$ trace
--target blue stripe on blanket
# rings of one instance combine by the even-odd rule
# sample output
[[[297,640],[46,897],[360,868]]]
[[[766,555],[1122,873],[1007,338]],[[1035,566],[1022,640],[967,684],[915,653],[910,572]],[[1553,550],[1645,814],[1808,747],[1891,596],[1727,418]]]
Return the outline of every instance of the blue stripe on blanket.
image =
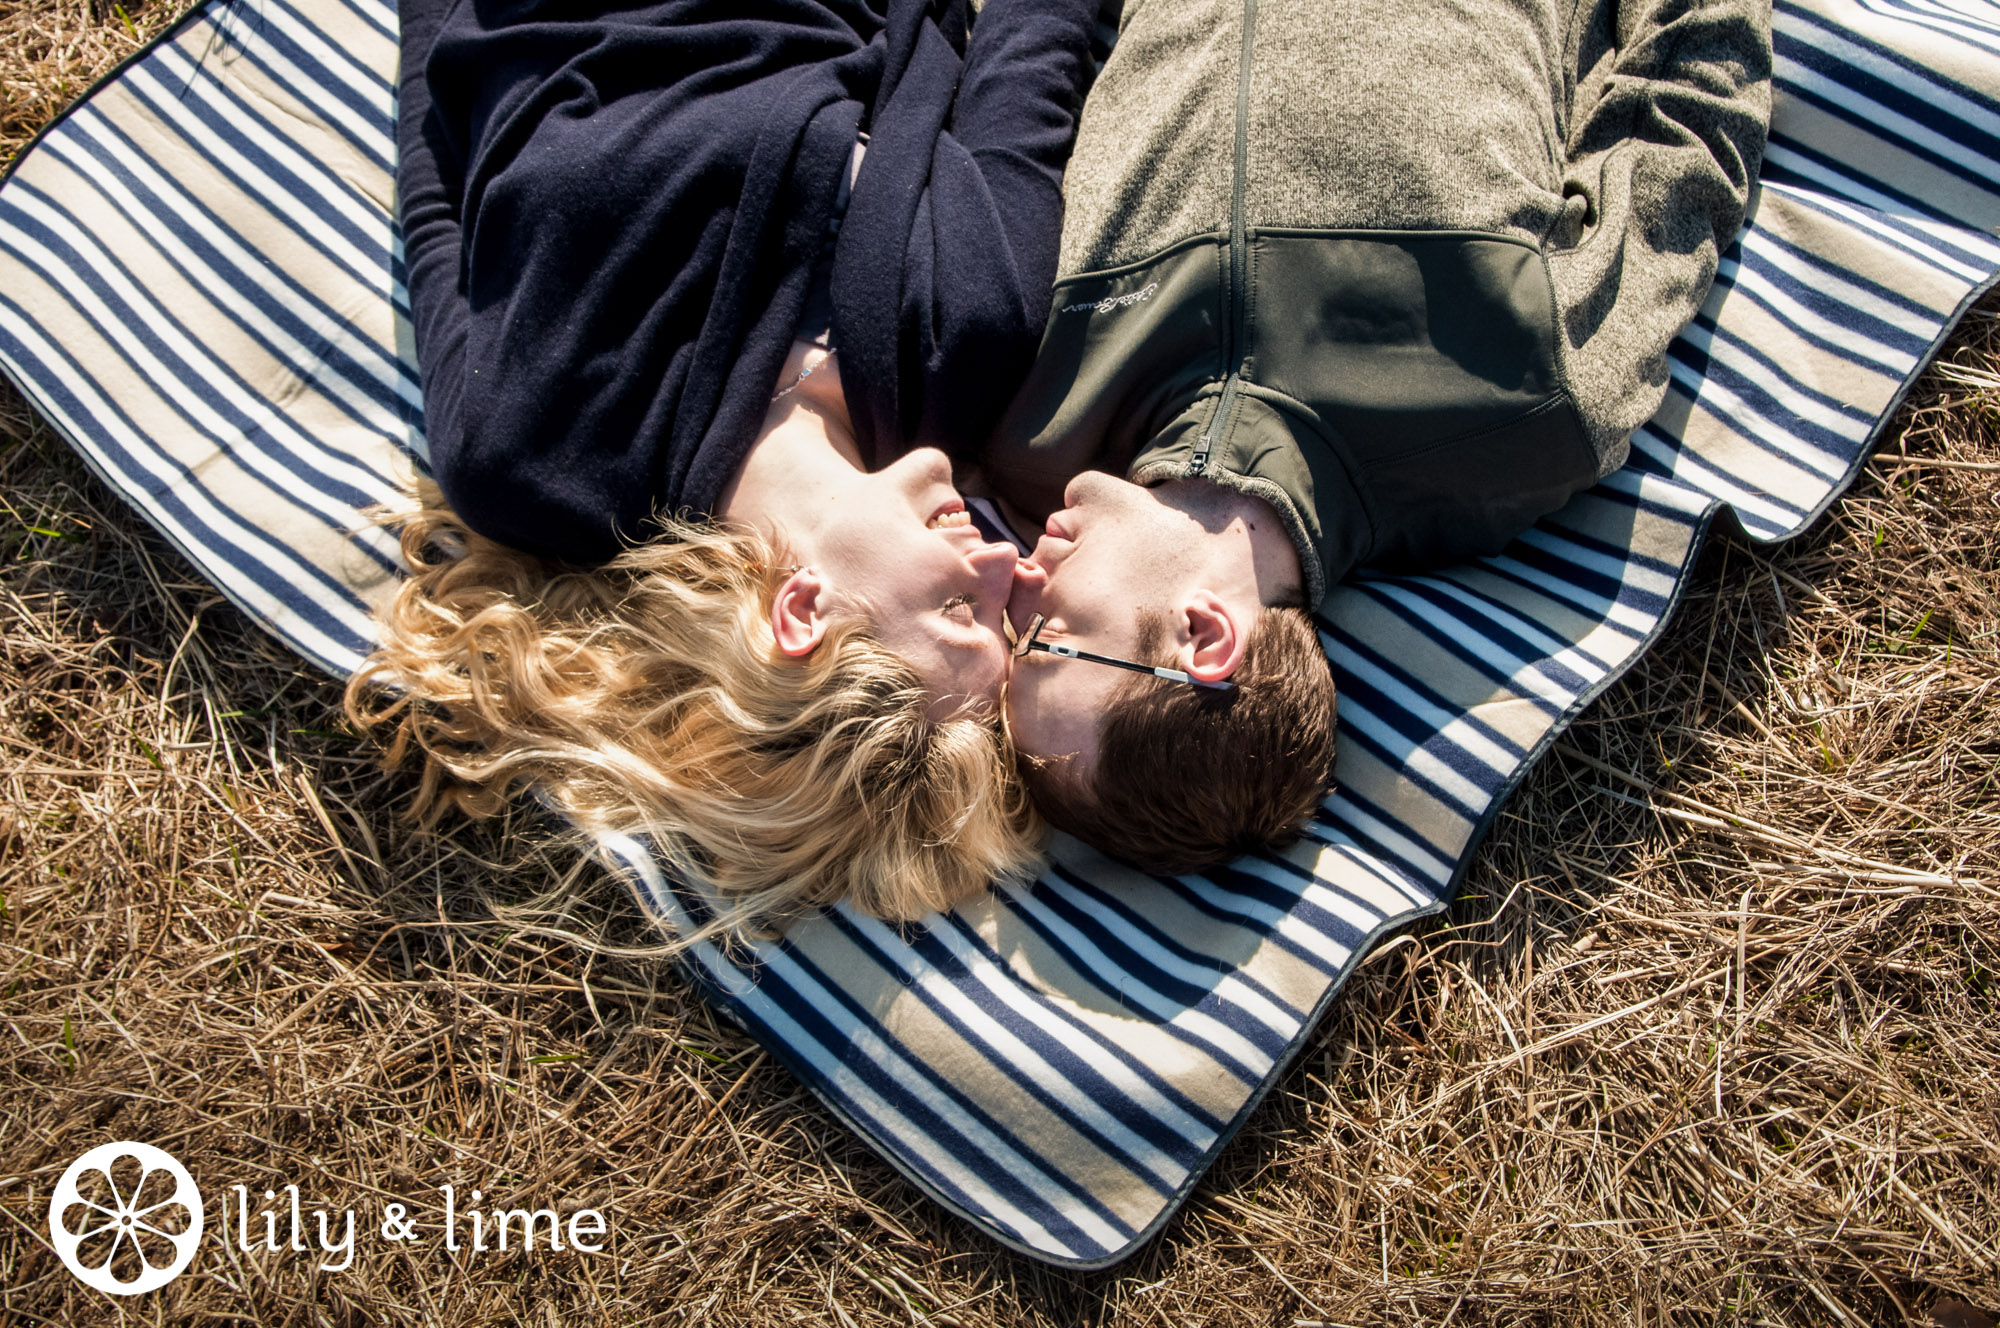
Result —
[[[422,405],[413,370],[378,346],[349,334],[338,312],[287,273],[270,268],[246,236],[234,232],[202,202],[133,154],[131,143],[112,125],[89,122],[80,114],[71,135],[43,143],[40,150],[54,154],[91,183],[97,195],[86,202],[93,213],[109,207],[130,224],[142,227],[170,219],[174,229],[157,234],[163,256],[189,281],[200,285],[209,299],[270,342],[269,351],[304,370],[315,366],[309,348],[330,329],[339,341],[321,341],[317,351],[330,362],[318,366],[319,377],[354,399],[354,409],[366,411],[371,404],[392,413],[366,421],[379,427]]]
[[[1320,606],[1320,633],[1342,686],[1341,782],[1294,848],[1199,877],[1151,879],[1060,839],[1045,877],[906,930],[836,911],[744,956],[701,947],[688,965],[709,994],[915,1184],[998,1240],[1051,1261],[1089,1267],[1115,1260],[1160,1226],[1273,1083],[1356,963],[1383,934],[1444,907],[1498,804],[1573,714],[1633,660],[1673,607],[1710,518],[1724,510],[1759,540],[1790,536],[1834,499],[1936,342],[2000,264],[2000,10],[1908,0],[1787,0],[1776,7],[1777,105],[1756,215],[1673,354],[1667,404],[1634,438],[1632,463],[1495,557],[1425,577],[1361,577]],[[57,429],[233,600],[312,660],[344,674],[370,649],[373,607],[393,586],[395,540],[363,515],[407,485],[424,452],[400,241],[391,222],[395,10],[368,0],[211,0],[49,130],[0,189],[0,365]],[[604,844],[669,919],[684,907],[643,845]]]

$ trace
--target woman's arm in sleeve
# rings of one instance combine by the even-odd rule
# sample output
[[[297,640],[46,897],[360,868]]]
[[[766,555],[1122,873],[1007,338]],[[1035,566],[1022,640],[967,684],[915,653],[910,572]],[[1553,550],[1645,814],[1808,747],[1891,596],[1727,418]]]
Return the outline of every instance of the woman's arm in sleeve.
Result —
[[[1090,52],[1101,0],[989,0],[974,24],[956,97],[933,154],[929,183],[905,256],[903,310],[906,373],[920,364],[924,391],[913,440],[967,448],[982,442],[1027,371],[1048,315],[1060,244],[1063,170],[1073,144],[1078,113],[1094,68]]]
[[[1599,0],[1593,20],[1581,33],[1568,127],[1564,211],[1551,242],[1550,263],[1575,401],[1606,471],[1623,463],[1626,437],[1657,410],[1667,389],[1666,349],[1705,302],[1721,254],[1741,226],[1762,158],[1770,111],[1771,25],[1769,0]]]
[[[397,212],[403,235],[406,282],[424,399],[424,431],[433,453],[451,454],[456,436],[461,372],[469,313],[464,283],[460,210],[463,166],[434,108],[426,74],[429,54],[444,20],[458,0],[403,0],[400,5],[401,41],[397,134]]]
[[[940,166],[949,161],[969,165],[983,184],[1015,269],[1041,306],[1033,320],[1039,333],[1055,274],[1060,241],[1062,173],[1074,144],[1079,111],[1093,72],[1092,45],[1101,0],[988,0],[972,32],[964,73],[940,154]],[[947,176],[947,188],[962,182]]]

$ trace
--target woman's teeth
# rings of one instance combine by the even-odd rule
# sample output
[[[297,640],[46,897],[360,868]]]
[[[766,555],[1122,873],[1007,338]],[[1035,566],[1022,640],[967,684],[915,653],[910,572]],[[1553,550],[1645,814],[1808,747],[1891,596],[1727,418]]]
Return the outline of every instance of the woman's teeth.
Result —
[[[962,508],[940,513],[929,520],[928,527],[935,530],[972,525],[972,516],[969,510]]]

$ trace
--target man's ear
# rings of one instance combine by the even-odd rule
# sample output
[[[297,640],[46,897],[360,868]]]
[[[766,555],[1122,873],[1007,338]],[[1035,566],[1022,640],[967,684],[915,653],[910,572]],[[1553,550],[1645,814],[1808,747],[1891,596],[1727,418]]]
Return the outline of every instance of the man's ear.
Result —
[[[1208,590],[1196,590],[1182,608],[1183,645],[1192,650],[1184,670],[1199,681],[1216,682],[1227,680],[1241,664],[1252,622],[1240,621],[1236,612],[1218,596]]]
[[[779,650],[788,657],[799,657],[811,653],[825,634],[828,624],[824,602],[825,585],[814,568],[806,567],[797,570],[780,586],[774,598],[771,615],[771,624]]]

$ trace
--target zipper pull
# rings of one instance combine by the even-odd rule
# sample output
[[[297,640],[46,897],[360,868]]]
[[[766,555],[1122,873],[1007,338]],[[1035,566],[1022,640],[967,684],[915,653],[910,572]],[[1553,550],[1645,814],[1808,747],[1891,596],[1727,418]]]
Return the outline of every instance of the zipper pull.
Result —
[[[1199,477],[1205,470],[1212,445],[1212,433],[1205,431],[1202,435],[1192,454],[1188,472],[1189,477]]]

